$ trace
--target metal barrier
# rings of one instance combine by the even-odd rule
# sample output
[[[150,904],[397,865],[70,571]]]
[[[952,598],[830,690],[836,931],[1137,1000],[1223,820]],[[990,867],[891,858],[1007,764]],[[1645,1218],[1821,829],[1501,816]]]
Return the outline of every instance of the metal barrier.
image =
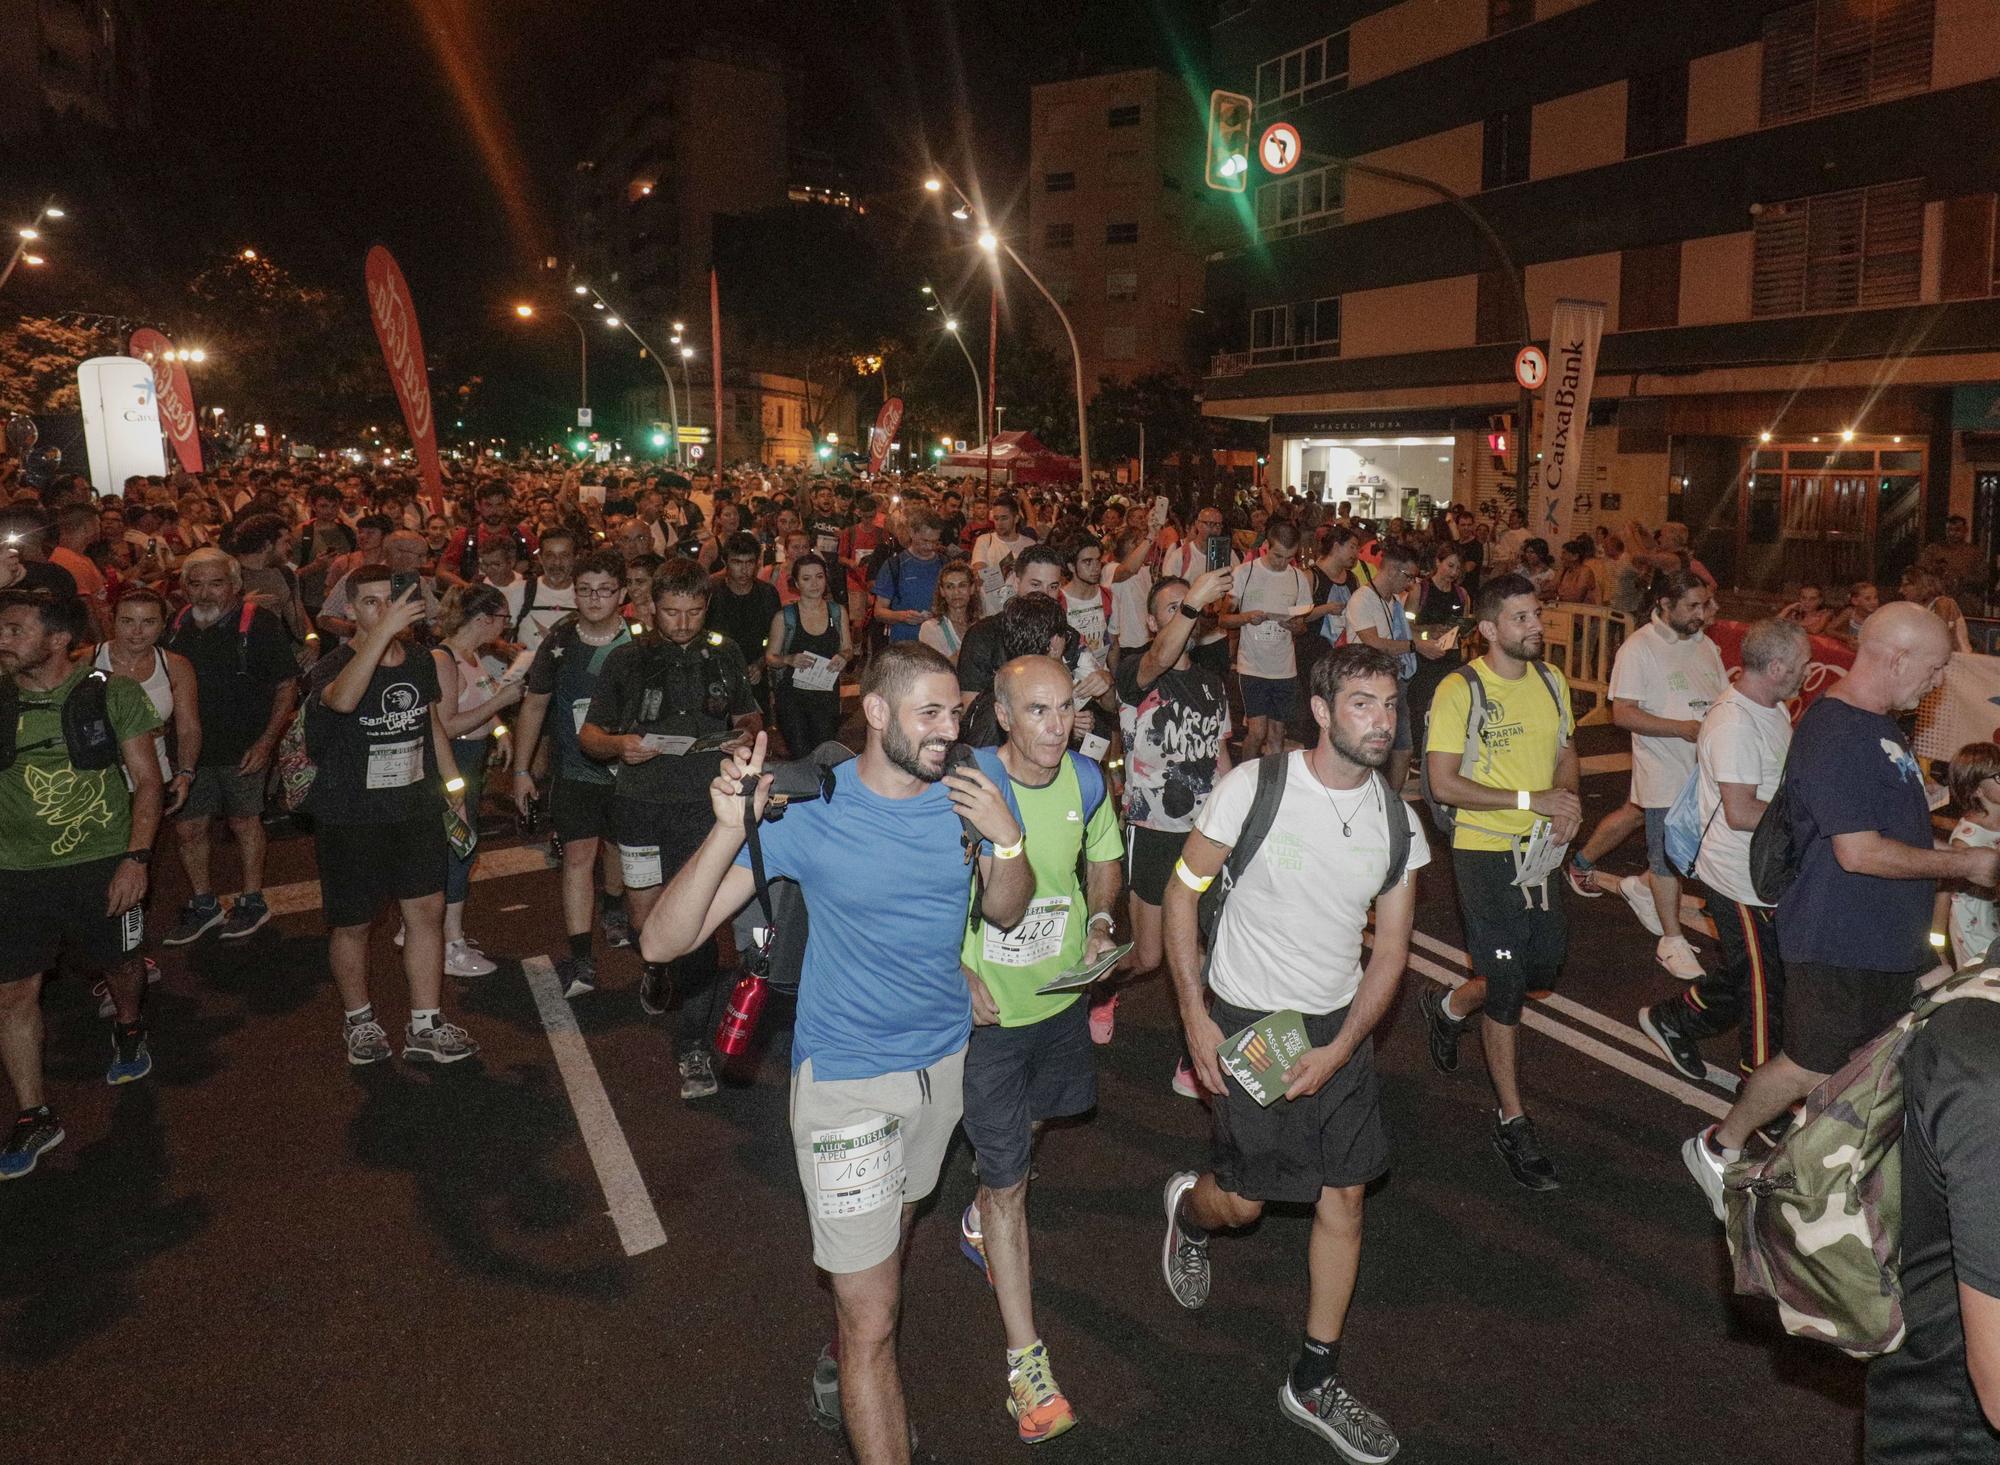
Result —
[[[1583,706],[1576,716],[1577,725],[1604,724],[1610,722],[1609,681],[1617,651],[1634,627],[1631,615],[1601,606],[1559,602],[1542,608],[1542,623],[1545,639],[1544,660],[1561,669]]]
[[[1965,620],[1971,652],[1988,655],[2000,655],[2000,619],[1966,616]]]

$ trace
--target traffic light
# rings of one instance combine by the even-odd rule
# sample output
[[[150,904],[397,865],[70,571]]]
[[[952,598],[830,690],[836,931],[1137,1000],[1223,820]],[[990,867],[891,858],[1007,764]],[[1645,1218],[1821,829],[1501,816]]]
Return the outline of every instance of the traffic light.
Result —
[[[657,448],[664,448],[667,444],[667,433],[656,431],[651,434],[651,441],[653,446]]]
[[[1212,189],[1240,194],[1246,190],[1250,151],[1250,130],[1253,107],[1251,99],[1242,94],[1216,89],[1211,92],[1207,133],[1206,184]]]
[[[1496,473],[1504,475],[1511,471],[1511,441],[1514,435],[1514,416],[1510,413],[1489,415],[1489,429],[1487,440]]]

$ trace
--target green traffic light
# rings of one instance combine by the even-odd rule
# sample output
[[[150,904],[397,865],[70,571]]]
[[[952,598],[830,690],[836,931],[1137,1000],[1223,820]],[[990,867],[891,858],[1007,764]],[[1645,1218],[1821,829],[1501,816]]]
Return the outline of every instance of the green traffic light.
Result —
[[[656,447],[664,447],[667,442],[667,437],[665,433],[655,432],[652,436],[652,444]]]
[[[831,455],[831,446],[822,443],[817,450],[818,456],[822,459],[828,459]]]

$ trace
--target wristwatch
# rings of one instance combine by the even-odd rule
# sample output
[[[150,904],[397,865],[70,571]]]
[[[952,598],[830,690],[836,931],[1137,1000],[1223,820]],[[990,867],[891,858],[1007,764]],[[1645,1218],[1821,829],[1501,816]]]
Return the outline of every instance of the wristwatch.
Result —
[[[138,863],[143,867],[150,864],[153,852],[150,848],[127,850],[122,858]]]
[[[1197,621],[1201,619],[1202,613],[1201,609],[1193,606],[1184,600],[1179,607],[1180,615],[1192,621]]]

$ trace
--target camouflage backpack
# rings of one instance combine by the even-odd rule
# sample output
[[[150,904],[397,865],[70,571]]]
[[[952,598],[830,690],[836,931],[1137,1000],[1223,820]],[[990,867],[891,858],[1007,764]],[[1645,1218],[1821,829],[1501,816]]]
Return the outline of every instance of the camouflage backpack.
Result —
[[[1851,1356],[1865,1358],[1897,1350],[1905,1336],[1900,1277],[1901,1141],[1904,1119],[1902,1057],[1918,1028],[1945,1002],[1971,996],[2000,1002],[2000,968],[1961,969],[1930,992],[1919,994],[1911,1010],[1814,1090],[1782,1141],[1771,1153],[1729,1165],[1725,1179],[1735,1291],[1776,1301],[1782,1326],[1794,1335],[1833,1344]]]

